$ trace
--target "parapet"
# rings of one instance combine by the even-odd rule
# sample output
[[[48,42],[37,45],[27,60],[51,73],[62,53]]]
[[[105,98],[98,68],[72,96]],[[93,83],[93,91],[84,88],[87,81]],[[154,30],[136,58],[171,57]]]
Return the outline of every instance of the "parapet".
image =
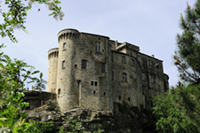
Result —
[[[59,43],[60,39],[64,38],[65,39],[71,39],[79,35],[79,31],[75,29],[63,29],[65,30],[61,30],[58,34],[58,41]]]
[[[58,57],[59,49],[60,48],[53,48],[49,50],[48,53],[48,59],[50,59],[52,57]]]

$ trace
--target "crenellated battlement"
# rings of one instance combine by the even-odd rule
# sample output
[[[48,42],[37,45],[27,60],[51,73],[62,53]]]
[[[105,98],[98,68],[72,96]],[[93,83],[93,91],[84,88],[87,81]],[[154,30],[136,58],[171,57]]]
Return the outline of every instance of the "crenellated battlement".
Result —
[[[72,39],[76,38],[79,34],[79,31],[75,29],[63,29],[65,30],[61,30],[58,34],[58,41],[59,43],[61,39]]]

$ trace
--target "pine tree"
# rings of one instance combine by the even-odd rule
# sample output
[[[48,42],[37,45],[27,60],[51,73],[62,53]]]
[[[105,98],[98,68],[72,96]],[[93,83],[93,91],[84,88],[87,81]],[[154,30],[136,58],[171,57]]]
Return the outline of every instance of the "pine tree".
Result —
[[[185,18],[181,13],[180,20],[180,27],[183,31],[182,34],[177,34],[177,38],[178,50],[176,51],[175,52],[174,58],[175,60],[174,64],[177,66],[178,70],[181,74],[180,73],[180,78],[184,81],[188,82],[190,84],[196,85],[200,83],[200,0],[197,0],[193,8],[190,7],[188,3],[187,4],[187,8],[185,12]]]

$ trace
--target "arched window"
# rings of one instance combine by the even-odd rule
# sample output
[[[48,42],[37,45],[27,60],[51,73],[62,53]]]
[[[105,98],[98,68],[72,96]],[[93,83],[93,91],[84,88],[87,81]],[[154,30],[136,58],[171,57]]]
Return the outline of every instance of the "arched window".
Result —
[[[127,82],[127,75],[128,74],[124,73],[123,72],[122,77],[123,82]]]

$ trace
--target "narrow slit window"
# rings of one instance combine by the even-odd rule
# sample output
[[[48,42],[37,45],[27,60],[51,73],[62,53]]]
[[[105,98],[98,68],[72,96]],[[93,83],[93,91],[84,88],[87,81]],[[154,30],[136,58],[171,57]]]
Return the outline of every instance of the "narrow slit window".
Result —
[[[91,81],[91,85],[93,86],[93,81]]]
[[[106,95],[105,91],[104,93],[104,97]]]
[[[128,101],[130,101],[130,97],[128,97]]]
[[[62,69],[65,69],[65,61],[62,61]]]
[[[93,91],[93,95],[94,94],[97,92]]]
[[[86,69],[87,64],[87,60],[82,60],[82,69]]]

